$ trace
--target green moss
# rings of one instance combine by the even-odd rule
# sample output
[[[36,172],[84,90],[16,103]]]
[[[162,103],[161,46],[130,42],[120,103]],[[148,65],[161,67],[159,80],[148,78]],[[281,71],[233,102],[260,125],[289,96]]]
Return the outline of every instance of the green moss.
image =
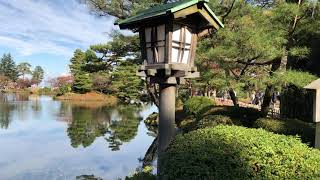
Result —
[[[299,120],[293,119],[282,120],[267,118],[260,118],[262,119],[258,119],[254,124],[253,127],[257,128],[261,128],[266,130],[272,132],[279,134],[292,135],[297,135],[301,137],[302,141],[306,143],[310,143],[310,145],[314,145],[315,130],[315,126],[311,123],[307,123]]]
[[[261,179],[316,179],[320,178],[320,151],[315,149],[310,148],[296,137],[274,134],[261,129],[252,129],[236,126],[224,126],[220,125],[213,128],[200,129],[186,134],[179,134],[168,149],[162,160],[163,175],[167,179]]]

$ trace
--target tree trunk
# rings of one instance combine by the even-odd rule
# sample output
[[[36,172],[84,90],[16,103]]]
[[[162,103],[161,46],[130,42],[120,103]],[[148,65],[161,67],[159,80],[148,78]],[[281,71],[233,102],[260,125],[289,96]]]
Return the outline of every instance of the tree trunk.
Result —
[[[235,107],[239,107],[238,99],[235,92],[232,88],[229,89],[229,93],[231,100],[232,100]]]
[[[264,117],[267,116],[271,102],[272,98],[272,94],[274,93],[274,85],[270,85],[266,87],[264,96],[262,105],[261,106],[261,112]]]
[[[152,102],[159,108],[159,92],[157,91],[156,84],[149,84],[149,82],[146,83],[147,87],[147,90]]]
[[[148,149],[142,161],[143,161],[143,163],[142,167],[145,167],[153,164],[151,163],[156,159],[158,144],[158,137],[156,137]]]
[[[264,96],[262,105],[261,106],[261,112],[264,117],[267,116],[271,102],[272,98],[272,95],[274,91],[274,85],[272,84],[266,87]],[[278,59],[273,62],[271,67],[270,76],[272,76],[274,72],[280,69],[280,67],[287,64],[287,52],[286,54],[285,52],[284,57]]]

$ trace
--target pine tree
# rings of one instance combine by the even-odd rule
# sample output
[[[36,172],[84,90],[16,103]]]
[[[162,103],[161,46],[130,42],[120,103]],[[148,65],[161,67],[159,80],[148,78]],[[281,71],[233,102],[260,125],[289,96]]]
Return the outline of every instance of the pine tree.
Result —
[[[17,70],[19,74],[19,76],[20,76],[24,77],[22,78],[25,79],[25,75],[33,73],[31,71],[31,66],[30,64],[26,62],[23,62],[17,65]]]
[[[292,67],[298,61],[309,58],[309,50],[306,45],[308,40],[320,32],[315,28],[319,25],[319,18],[317,13],[311,13],[312,7],[314,12],[318,12],[319,6],[312,6],[306,1],[293,2],[279,1],[271,3],[268,1],[236,1],[224,1],[221,5],[212,0],[211,4],[220,14],[225,25],[225,28],[221,29],[214,35],[202,40],[198,49],[198,60],[204,62],[219,63],[219,68],[224,70],[227,77],[230,95],[236,106],[238,100],[234,96],[234,89],[249,90],[258,86],[261,88],[266,88],[265,98],[262,107],[262,111],[265,115],[271,102],[271,96],[275,89],[282,86],[276,81],[278,74],[291,75],[296,74],[297,78],[302,75],[295,71],[288,73],[283,72]],[[282,79],[288,79],[283,76]],[[306,77],[311,77],[306,74]]]
[[[74,52],[74,56],[71,59],[70,69],[72,76],[73,74],[74,80],[73,87],[72,87],[75,92],[84,93],[88,92],[92,90],[92,79],[89,73],[84,70],[84,66],[86,65],[86,57],[84,52],[83,52],[79,49],[78,49]]]
[[[40,66],[36,66],[33,72],[32,73],[32,80],[38,85],[40,84],[44,77],[44,71],[42,67]]]
[[[2,58],[1,57],[0,66],[0,74],[1,74],[9,78],[13,81],[16,81],[18,77],[18,74],[17,69],[15,63],[12,58],[10,54],[10,53],[8,54],[4,54]]]
[[[118,97],[124,101],[137,100],[139,99],[141,92],[143,89],[143,85],[142,81],[140,77],[136,76],[137,66],[129,62],[122,62],[120,66],[118,66],[112,74],[113,78],[112,79],[112,88],[115,93]]]

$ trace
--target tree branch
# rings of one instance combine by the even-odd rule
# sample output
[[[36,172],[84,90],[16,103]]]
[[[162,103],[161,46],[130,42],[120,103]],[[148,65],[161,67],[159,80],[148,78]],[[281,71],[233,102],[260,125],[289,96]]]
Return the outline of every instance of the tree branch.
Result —
[[[235,2],[235,0],[233,0],[233,1],[227,12],[223,15],[221,17],[223,23],[225,23],[225,19],[231,12],[234,6]]]
[[[275,61],[277,60],[275,59],[272,60],[264,62],[248,62],[239,60],[235,62],[242,64],[250,66],[255,66],[253,65],[259,66],[270,65]]]

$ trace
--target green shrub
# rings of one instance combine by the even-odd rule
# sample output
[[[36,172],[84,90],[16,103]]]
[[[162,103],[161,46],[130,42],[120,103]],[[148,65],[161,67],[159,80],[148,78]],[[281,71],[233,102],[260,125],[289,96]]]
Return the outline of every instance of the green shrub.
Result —
[[[201,116],[201,114],[205,112],[211,108],[215,105],[215,102],[211,99],[206,97],[196,96],[198,97],[193,97],[189,99],[184,103],[184,107],[183,107],[185,112],[190,115],[193,115],[197,117]]]
[[[226,126],[220,125],[213,128],[209,128],[201,129],[185,134],[178,135],[172,144],[168,148],[161,161],[162,175],[167,179],[316,179],[320,178],[320,150],[309,148],[306,144],[302,143],[298,137],[274,134],[261,129],[252,129],[236,126]]]
[[[56,95],[60,96],[63,95],[72,91],[72,89],[71,85],[67,84],[65,85],[61,85],[63,86],[59,87],[58,94]]]
[[[223,106],[217,106],[213,108],[212,108],[203,114],[202,116],[213,115],[222,115],[230,117],[235,124],[240,125],[240,124],[245,126],[248,127],[252,127],[253,123],[262,116],[259,110],[258,109],[241,107]]]
[[[293,119],[282,120],[267,118],[260,118],[262,119],[258,119],[254,124],[253,127],[257,128],[261,128],[266,130],[272,132],[279,134],[292,135],[297,135],[301,136],[302,141],[306,143],[310,143],[312,145],[314,144],[315,130],[315,126],[311,123],[307,123],[299,120]]]
[[[157,180],[156,175],[152,174],[153,168],[149,166],[144,167],[141,171],[135,172],[132,176],[128,176],[124,179],[127,180]]]
[[[221,115],[210,115],[205,117],[204,117],[199,120],[196,125],[197,129],[210,127],[214,127],[221,124],[222,125],[233,125],[233,123],[230,117]]]

